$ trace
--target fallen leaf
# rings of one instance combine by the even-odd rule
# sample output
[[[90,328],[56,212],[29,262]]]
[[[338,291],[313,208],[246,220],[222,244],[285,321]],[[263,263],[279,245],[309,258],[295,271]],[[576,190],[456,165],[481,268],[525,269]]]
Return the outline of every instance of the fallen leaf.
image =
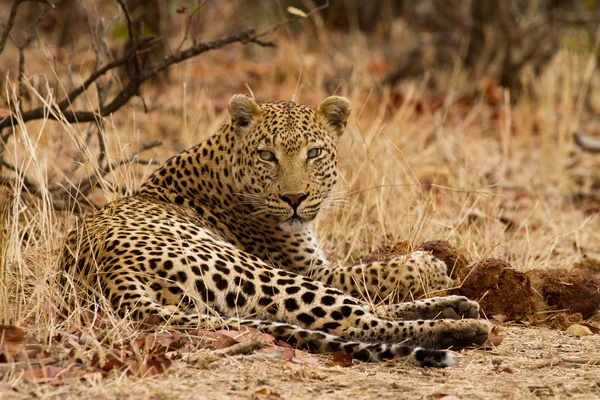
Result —
[[[514,372],[512,368],[508,367],[503,367],[498,365],[496,366],[495,366],[493,370],[497,373],[506,373],[513,374]]]
[[[426,399],[444,399],[448,400],[448,397],[451,397],[451,395],[439,392],[437,392],[430,395],[423,397]]]
[[[313,354],[300,350],[295,350],[294,357],[292,361],[293,363],[300,364],[318,365],[322,365],[322,362]]]
[[[19,377],[23,379],[31,382],[40,381],[50,381],[58,377],[62,373],[67,370],[65,368],[54,366],[46,366],[46,367],[38,369],[25,370],[20,373]]]
[[[148,357],[141,366],[139,378],[146,377],[163,374],[173,363],[166,357],[161,355],[157,356]]]
[[[496,347],[500,345],[503,341],[503,336],[500,335],[500,328],[496,326],[494,326],[490,332],[488,336],[488,338],[483,347]]]
[[[288,348],[276,346],[268,346],[263,348],[255,351],[256,353],[265,354],[275,359],[280,359],[286,361],[292,360],[295,356],[295,350],[291,348]]]
[[[231,346],[235,344],[236,344],[236,342],[233,337],[232,337],[221,332],[218,332],[218,338],[214,341],[213,346],[216,349],[223,349]]]
[[[352,354],[348,354],[340,351],[341,352],[337,352],[333,353],[333,361],[325,364],[328,366],[350,367],[354,365],[352,359]]]
[[[0,325],[0,362],[11,361],[15,356],[21,352],[21,343],[24,339],[25,335],[23,330],[19,328],[14,326]]]
[[[582,337],[592,335],[592,331],[588,327],[581,324],[573,324],[568,327],[565,331],[567,333],[575,336]]]
[[[503,95],[502,88],[500,84],[496,79],[489,77],[484,77],[481,82],[486,101],[490,105],[494,106],[499,104],[503,99]]]
[[[293,346],[288,343],[281,340],[278,340],[277,342],[277,346],[290,348],[294,348]]]
[[[103,379],[103,374],[100,372],[90,372],[92,373],[87,373],[83,375],[83,379],[85,379],[88,383],[93,384],[98,384],[102,383]]]
[[[264,388],[254,392],[251,396],[252,400],[258,399],[263,400],[273,400],[282,399],[283,397],[277,393],[265,388]]]

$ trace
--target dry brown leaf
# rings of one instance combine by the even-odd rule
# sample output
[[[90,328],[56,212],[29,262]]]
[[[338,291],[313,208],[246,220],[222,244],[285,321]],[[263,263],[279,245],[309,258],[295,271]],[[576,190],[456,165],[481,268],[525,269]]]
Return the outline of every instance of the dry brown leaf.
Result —
[[[498,104],[503,101],[503,94],[501,86],[499,82],[495,78],[489,77],[484,77],[481,82],[481,86],[482,86],[486,101],[490,105],[494,106]]]
[[[277,340],[277,346],[282,347],[290,348],[294,348],[293,346],[288,343],[281,340]]]
[[[496,326],[494,326],[490,332],[490,333],[487,340],[483,346],[484,347],[496,347],[500,345],[503,341],[504,337],[500,335],[500,328]]]
[[[233,337],[232,337],[221,332],[218,332],[218,337],[213,343],[213,347],[216,349],[223,349],[231,346],[235,344],[236,344],[236,342]]]
[[[322,365],[322,362],[313,354],[300,350],[295,350],[294,355],[294,357],[292,361],[294,363],[301,364],[318,365]]]
[[[506,373],[513,374],[514,372],[512,368],[508,367],[503,367],[499,365],[498,365],[493,368],[494,372],[499,373]]]
[[[502,323],[504,323],[510,319],[505,315],[501,314],[497,315],[493,315],[492,318],[496,321]]]
[[[163,351],[177,349],[181,347],[184,343],[180,342],[181,334],[177,332],[173,332],[169,334],[160,334],[154,333],[137,339],[132,342],[133,349],[137,352],[144,350],[150,352]]]
[[[350,367],[354,365],[352,359],[352,354],[348,354],[340,351],[341,352],[337,352],[333,353],[333,361],[325,364],[328,366]]]
[[[11,361],[15,356],[21,352],[21,343],[24,339],[25,335],[23,330],[19,328],[14,326],[0,325],[0,362]]]
[[[150,357],[146,360],[142,366],[142,377],[158,375],[165,373],[167,369],[171,368],[172,362],[165,356],[154,356]]]
[[[0,398],[4,398],[5,396],[8,398],[12,398],[12,396],[17,396],[18,392],[9,384],[5,383],[0,383]]]
[[[38,369],[33,369],[22,371],[19,376],[19,377],[27,381],[33,382],[38,381],[50,381],[56,378],[60,374],[67,370],[61,367],[53,366],[48,366]]]
[[[438,392],[432,394],[424,397],[428,400],[433,399],[442,399],[451,400],[447,398],[451,398],[453,396],[444,393]]]
[[[280,359],[285,361],[289,361],[295,358],[296,351],[292,348],[283,347],[275,346],[267,346],[263,348],[256,351],[257,353],[266,354],[276,359]]]
[[[103,374],[100,372],[90,372],[92,373],[87,373],[83,375],[83,379],[89,383],[92,384],[98,384],[102,383],[103,379]]]
[[[272,391],[269,389],[264,388],[254,392],[251,396],[251,399],[270,400],[284,399],[283,398],[283,397],[277,393]]]
[[[219,334],[213,331],[203,330],[194,330],[192,331],[188,331],[188,336],[194,339],[194,343],[197,343],[198,348],[214,348],[214,342],[219,338]]]

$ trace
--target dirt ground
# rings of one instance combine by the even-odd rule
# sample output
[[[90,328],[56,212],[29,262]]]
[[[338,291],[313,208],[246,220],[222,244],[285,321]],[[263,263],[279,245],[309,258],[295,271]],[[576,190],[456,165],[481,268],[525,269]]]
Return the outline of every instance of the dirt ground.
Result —
[[[358,363],[349,367],[327,366],[331,356],[315,356],[316,362],[296,364],[257,354],[220,358],[207,364],[202,362],[176,362],[166,374],[142,379],[115,377],[96,383],[79,378],[65,379],[58,385],[17,381],[15,385],[17,392],[0,391],[0,398],[91,398],[182,399],[362,399],[524,399],[551,398],[593,399],[600,397],[600,335],[578,338],[543,327],[527,327],[507,324],[500,329],[505,341],[494,350],[465,350],[459,353],[460,366],[456,368],[441,369],[419,368],[395,361],[378,364]]]

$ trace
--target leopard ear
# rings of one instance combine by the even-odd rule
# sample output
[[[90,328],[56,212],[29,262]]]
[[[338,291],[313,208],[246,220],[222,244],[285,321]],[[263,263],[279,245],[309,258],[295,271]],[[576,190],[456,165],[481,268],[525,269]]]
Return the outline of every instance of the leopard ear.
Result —
[[[338,136],[343,134],[351,109],[351,104],[349,100],[343,97],[335,96],[330,96],[321,102],[316,109],[318,115],[320,115],[330,127],[334,129],[335,132]]]
[[[228,108],[232,121],[232,125],[235,130],[239,132],[242,131],[246,128],[260,115],[261,111],[259,105],[255,102],[253,98],[241,94],[237,94],[232,96],[228,104]]]

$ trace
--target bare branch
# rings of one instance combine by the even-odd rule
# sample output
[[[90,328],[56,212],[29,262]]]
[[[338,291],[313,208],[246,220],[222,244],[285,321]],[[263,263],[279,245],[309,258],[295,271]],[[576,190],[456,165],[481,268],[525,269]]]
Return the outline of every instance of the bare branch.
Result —
[[[8,20],[4,31],[0,37],[0,55],[4,49],[11,30],[13,28],[18,9],[21,4],[30,1],[44,4],[48,6],[52,9],[56,9],[56,4],[52,4],[49,0],[15,0],[12,5]]]
[[[117,0],[123,11],[125,15],[127,22],[128,31],[129,39],[133,47],[137,49],[137,36],[134,30],[134,23],[128,7],[124,0]],[[140,75],[142,69],[141,62],[138,52],[136,51],[134,54],[134,60],[135,74]]]
[[[14,21],[16,17],[19,6],[25,1],[23,0],[15,0],[13,3],[7,24],[5,29],[0,38],[0,54],[2,53],[6,44],[9,34],[12,29],[14,25]]]
[[[17,98],[20,100],[22,96],[25,89],[23,83],[24,78],[25,62],[25,51],[30,45],[34,39],[36,34],[36,29],[39,23],[48,16],[49,12],[53,10],[55,6],[49,3],[43,2],[49,5],[43,12],[39,14],[35,21],[31,24],[30,29],[28,36],[22,44],[18,45],[19,51],[19,63],[18,86],[18,93]]]
[[[255,43],[261,46],[274,46],[273,42],[260,39],[262,37],[282,26],[301,18],[295,17],[286,19],[277,23],[257,34],[251,29],[227,36],[213,41],[195,44],[184,50],[162,59],[156,62],[131,79],[123,90],[115,96],[108,105],[100,107],[98,112],[78,111],[66,111],[72,102],[100,77],[109,71],[126,63],[130,58],[135,56],[137,51],[147,48],[155,38],[149,38],[140,42],[137,47],[135,46],[123,57],[107,64],[89,76],[83,84],[68,94],[66,98],[59,102],[56,107],[62,114],[67,122],[78,123],[94,121],[98,118],[106,116],[116,111],[128,102],[130,98],[137,94],[140,85],[151,77],[171,66],[208,51],[218,49],[234,43]],[[50,119],[57,119],[56,115],[46,113],[44,106],[22,113],[21,118],[24,123],[29,121],[46,117]],[[0,133],[16,121],[14,113],[0,121]],[[315,8],[306,14],[307,17],[327,7],[328,1],[324,5]],[[11,136],[12,131],[0,136],[0,141],[5,141]]]
[[[83,92],[101,76],[113,69],[126,63],[135,53],[138,49],[134,48],[123,57],[106,65],[91,75],[81,86],[74,90],[63,100],[57,104],[57,109],[61,111],[66,121],[71,123],[94,122],[97,118],[106,116],[116,111],[126,103],[136,94],[140,85],[151,77],[172,65],[183,61],[205,52],[221,48],[233,43],[247,43],[254,42],[260,45],[272,45],[272,42],[258,41],[258,35],[254,35],[254,30],[248,30],[243,32],[225,37],[211,42],[200,43],[185,50],[160,60],[131,79],[126,87],[106,106],[100,107],[99,112],[77,111],[65,111],[72,101]],[[50,119],[57,119],[56,115],[46,114],[44,106],[22,113],[21,120],[25,122],[46,117]],[[15,115],[11,114],[0,122],[0,131],[16,122]],[[13,133],[9,132],[1,136],[0,140],[6,141]],[[139,44],[140,49],[152,42],[147,39]],[[270,31],[265,31],[260,35],[265,35]]]
[[[108,72],[126,63],[133,55],[137,49],[134,48],[128,52],[125,56],[107,64],[105,66],[91,74],[86,81],[77,88],[70,92],[65,99],[57,103],[56,108],[61,111],[69,107],[71,103],[99,78]],[[22,115],[23,122],[39,119],[44,117],[53,118],[53,115],[46,115],[46,111],[45,107],[40,107],[26,112],[25,111]],[[0,121],[0,131],[16,122],[14,113]],[[148,38],[140,43],[138,47],[142,48],[152,43],[155,38]],[[13,134],[10,132],[1,137],[0,140],[6,140]],[[85,122],[95,120],[92,118],[80,122]],[[71,122],[75,122],[74,118]]]

